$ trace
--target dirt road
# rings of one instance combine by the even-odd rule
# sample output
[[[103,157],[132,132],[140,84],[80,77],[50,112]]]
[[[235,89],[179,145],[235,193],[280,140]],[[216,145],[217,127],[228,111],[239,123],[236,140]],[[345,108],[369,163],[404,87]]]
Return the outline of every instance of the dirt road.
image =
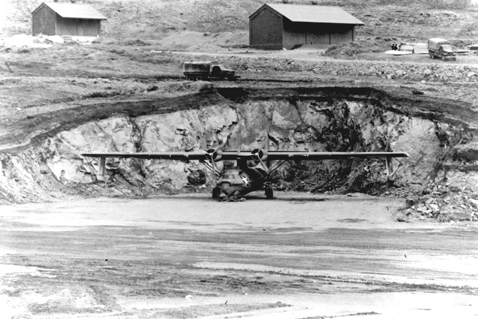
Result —
[[[478,313],[478,269],[477,226],[470,224],[440,224],[425,222],[399,223],[394,216],[404,200],[382,199],[363,195],[335,196],[288,193],[278,193],[275,201],[262,200],[262,193],[243,202],[217,203],[204,194],[186,194],[145,199],[119,199],[105,198],[66,202],[2,206],[0,218],[0,292],[1,318],[315,318],[334,317],[413,318],[476,317]]]

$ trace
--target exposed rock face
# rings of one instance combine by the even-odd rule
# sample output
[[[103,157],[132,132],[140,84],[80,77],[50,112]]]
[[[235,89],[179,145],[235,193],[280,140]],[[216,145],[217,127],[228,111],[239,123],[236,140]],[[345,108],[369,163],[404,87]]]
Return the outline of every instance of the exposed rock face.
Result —
[[[202,163],[160,160],[108,159],[107,164],[107,185],[94,183],[98,177],[98,160],[79,156],[84,152],[148,152],[204,150],[213,147],[220,147],[226,150],[248,150],[265,147],[266,135],[269,134],[271,150],[329,151],[403,151],[409,153],[411,157],[401,160],[402,164],[393,177],[395,185],[425,187],[429,182],[443,177],[443,160],[451,154],[466,154],[467,160],[474,160],[473,152],[462,146],[451,152],[456,145],[463,141],[463,127],[454,123],[441,122],[404,111],[406,107],[384,100],[377,104],[377,99],[351,97],[325,98],[306,94],[301,97],[276,94],[275,98],[234,95],[233,101],[218,103],[196,109],[131,117],[126,114],[117,114],[103,120],[89,122],[46,139],[38,146],[19,153],[0,155],[0,197],[7,201],[22,201],[46,199],[67,194],[142,194],[147,194],[159,190],[176,190],[210,183],[211,176]],[[275,181],[278,188],[314,191],[369,191],[382,189],[387,183],[384,160],[380,159],[288,163],[280,170]],[[476,178],[470,175],[466,184],[475,183]],[[448,177],[459,175],[448,170]]]
[[[98,172],[97,159],[79,158],[79,152],[150,152],[203,150],[214,145],[206,145],[215,142],[207,139],[214,132],[218,140],[227,139],[229,127],[238,121],[234,109],[212,106],[200,110],[182,111],[161,115],[143,116],[133,119],[125,115],[119,115],[97,122],[90,122],[70,131],[63,132],[51,139],[45,140],[44,149],[53,150],[52,154],[47,160],[47,164],[57,179],[77,183],[90,183],[94,181]],[[150,186],[154,188],[158,188],[165,184],[173,188],[183,188],[188,181],[188,175],[199,168],[199,163],[186,163],[179,161],[153,160],[109,159],[107,163],[107,169],[110,175],[119,175],[133,186]],[[54,154],[61,154],[60,158]]]
[[[469,162],[474,162],[478,161],[478,142],[475,141],[464,145],[457,145],[454,149],[454,158],[462,161]]]

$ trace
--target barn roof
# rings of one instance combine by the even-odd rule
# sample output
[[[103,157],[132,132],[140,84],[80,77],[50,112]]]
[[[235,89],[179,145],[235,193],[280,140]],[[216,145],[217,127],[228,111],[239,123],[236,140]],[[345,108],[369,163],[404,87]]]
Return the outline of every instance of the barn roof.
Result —
[[[322,23],[341,24],[364,25],[364,23],[339,7],[331,6],[304,5],[272,3],[270,4],[265,4],[260,9],[250,16],[251,19],[257,13],[267,6],[277,13],[285,17],[293,22]]]
[[[43,6],[47,6],[54,11],[59,15],[64,18],[88,19],[99,20],[106,20],[107,18],[92,7],[87,4],[65,3],[60,3],[54,2],[56,3],[42,3],[33,13],[33,14]]]

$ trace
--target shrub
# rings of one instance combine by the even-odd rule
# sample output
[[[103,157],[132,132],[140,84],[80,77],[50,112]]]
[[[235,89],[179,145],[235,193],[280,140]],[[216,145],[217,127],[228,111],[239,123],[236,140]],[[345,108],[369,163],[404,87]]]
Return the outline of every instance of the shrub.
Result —
[[[426,2],[428,3],[431,8],[438,9],[466,9],[470,7],[472,2],[472,0],[427,0]]]

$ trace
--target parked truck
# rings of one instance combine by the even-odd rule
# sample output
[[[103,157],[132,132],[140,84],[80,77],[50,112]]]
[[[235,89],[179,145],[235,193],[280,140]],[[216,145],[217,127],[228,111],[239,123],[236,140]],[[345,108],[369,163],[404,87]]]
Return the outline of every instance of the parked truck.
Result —
[[[189,80],[193,80],[197,81],[202,80],[235,80],[240,77],[235,75],[235,71],[227,68],[220,64],[215,63],[210,61],[195,61],[191,62],[184,62],[183,67],[183,73]]]
[[[471,54],[478,55],[478,44],[473,44],[469,46],[468,47],[468,48]]]
[[[437,58],[441,58],[443,61],[448,60],[452,60],[456,61],[456,54],[453,49],[449,41],[445,39],[439,38],[432,38],[428,40],[428,51],[431,59]]]

